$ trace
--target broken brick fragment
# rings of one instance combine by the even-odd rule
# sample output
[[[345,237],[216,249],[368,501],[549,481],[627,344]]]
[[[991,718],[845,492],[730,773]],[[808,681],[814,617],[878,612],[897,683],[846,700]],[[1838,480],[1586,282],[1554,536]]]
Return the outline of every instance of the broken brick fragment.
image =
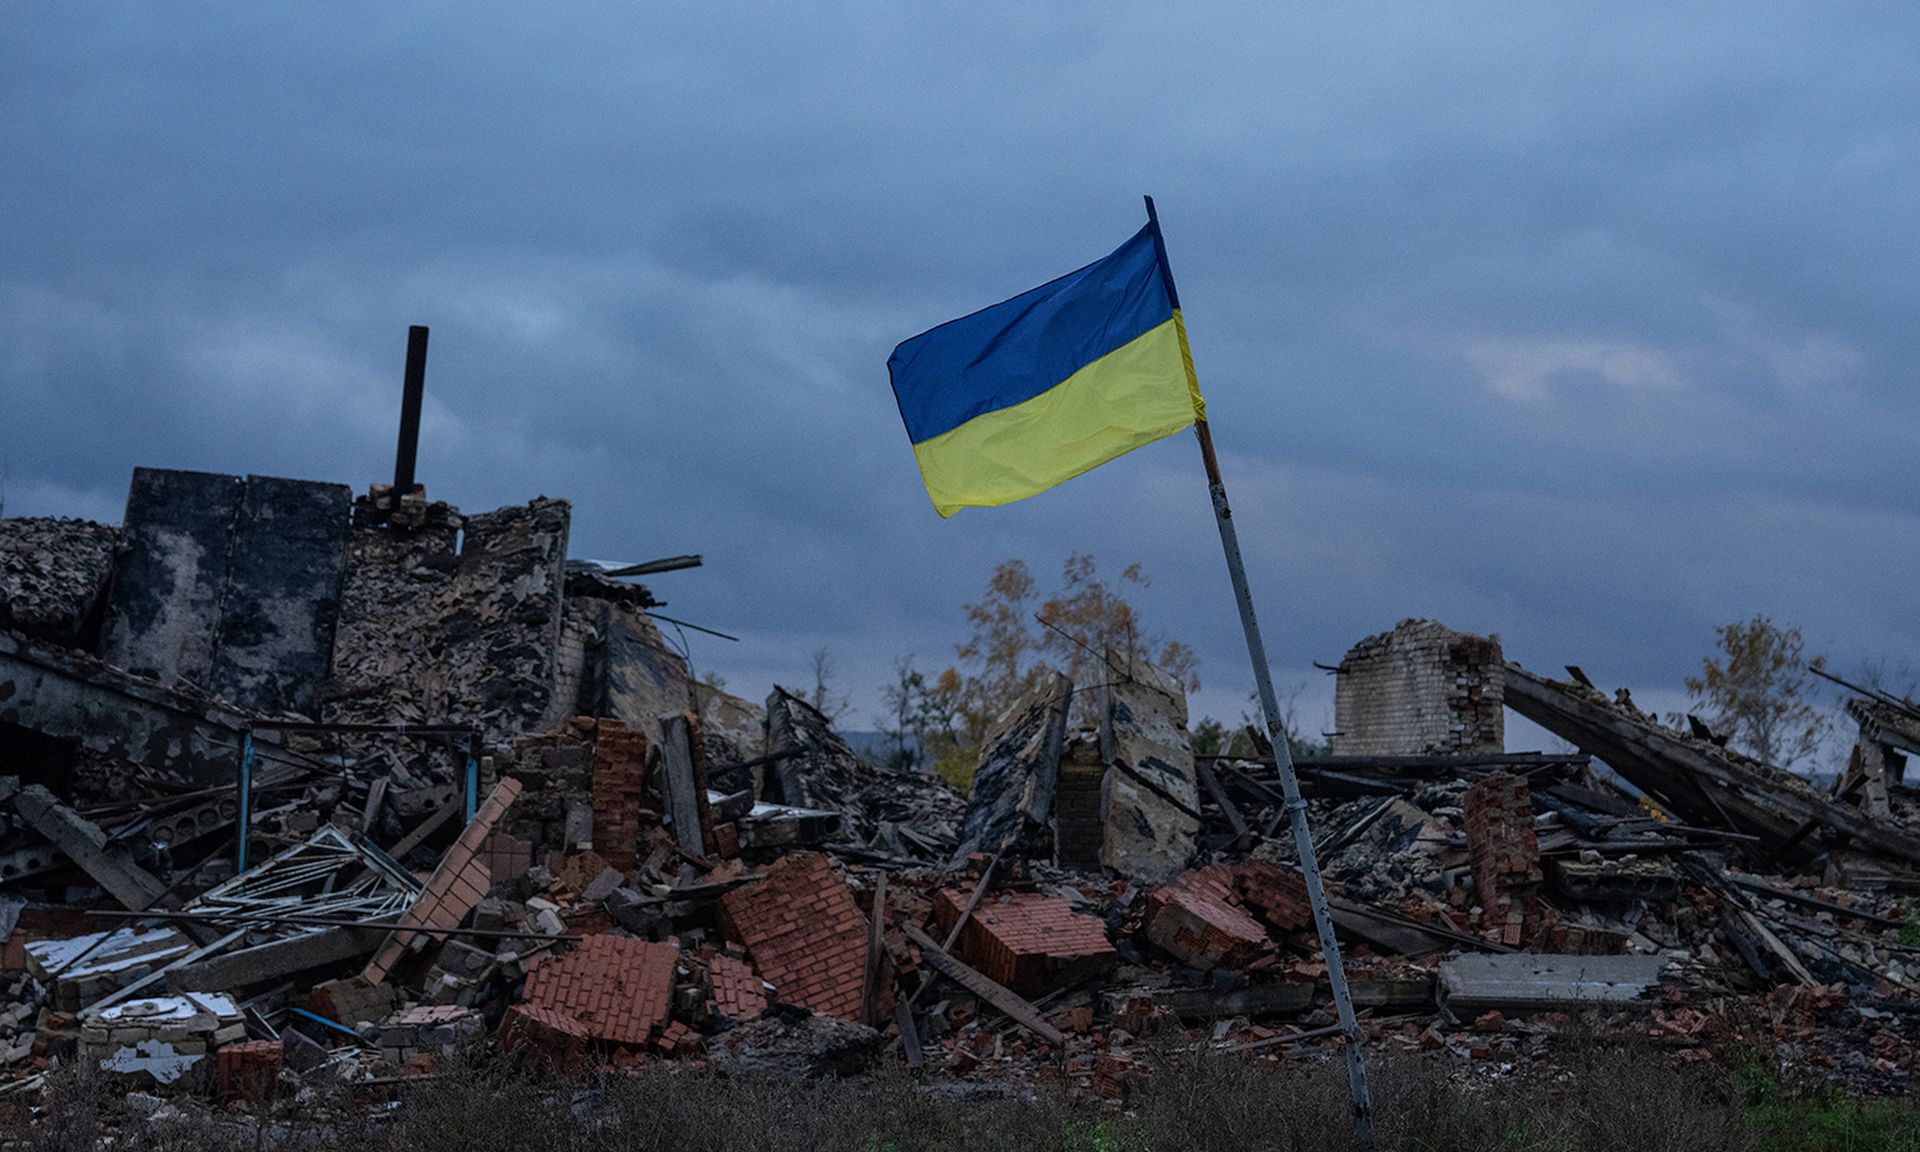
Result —
[[[820,852],[791,853],[768,868],[765,879],[729,892],[721,898],[721,924],[729,937],[745,945],[756,970],[774,987],[777,1000],[856,1022],[861,1019],[868,958],[868,925],[851,892]]]
[[[1524,777],[1499,773],[1482,778],[1467,790],[1462,801],[1470,861],[1486,927],[1501,943],[1516,947],[1530,936],[1539,923],[1539,889],[1543,880],[1529,787]]]
[[[747,963],[721,954],[712,958],[708,963],[711,994],[710,1010],[719,1017],[735,1021],[755,1020],[767,1009],[768,1003],[763,981]]]
[[[983,899],[963,926],[955,950],[959,958],[998,983],[1024,996],[1038,996],[1075,980],[1105,972],[1117,961],[1117,953],[1108,940],[1102,919],[1079,912],[1066,898],[1022,891]],[[949,931],[966,905],[967,894],[945,889],[937,895],[934,906],[935,921],[943,933]]]
[[[576,1019],[593,1039],[620,1044],[643,1045],[668,1019],[679,952],[675,945],[606,935],[586,936],[572,953],[544,960],[528,974],[522,998],[525,1003],[563,1013]]]
[[[1184,964],[1204,971],[1219,968],[1239,970],[1272,953],[1273,945],[1262,925],[1233,901],[1234,872],[1228,865],[1213,865],[1181,874],[1149,895],[1144,930],[1147,939]]]
[[[282,1063],[283,1053],[281,1042],[274,1040],[259,1040],[225,1044],[216,1051],[216,1083],[218,1094],[225,1099],[238,1099],[254,1106],[271,1100]]]
[[[522,1054],[546,1062],[556,1072],[568,1073],[577,1069],[584,1058],[590,1038],[586,1026],[566,1012],[534,1004],[517,1004],[509,1007],[502,1018],[496,1037],[503,1050]]]
[[[1313,926],[1313,914],[1303,875],[1293,869],[1280,867],[1266,860],[1249,859],[1235,867],[1235,889],[1243,903],[1274,929],[1285,932],[1305,931]]]

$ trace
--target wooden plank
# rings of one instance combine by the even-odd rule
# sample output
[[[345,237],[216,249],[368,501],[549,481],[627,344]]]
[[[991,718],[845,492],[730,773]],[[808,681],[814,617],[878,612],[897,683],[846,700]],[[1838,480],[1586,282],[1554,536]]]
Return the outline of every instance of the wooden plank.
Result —
[[[1421,922],[1384,910],[1337,897],[1330,897],[1328,903],[1336,928],[1383,947],[1407,954],[1419,954],[1443,950],[1455,946],[1496,953],[1514,952],[1514,948],[1484,938]]]
[[[1517,712],[1599,758],[1641,790],[1695,823],[1717,823],[1762,836],[1770,846],[1798,838],[1805,823],[1813,821],[1835,834],[1851,838],[1856,847],[1909,862],[1920,863],[1920,837],[1818,796],[1803,780],[1777,768],[1742,759],[1576,693],[1510,662],[1506,667],[1504,700]]]
[[[1787,970],[1804,986],[1812,987],[1819,983],[1805,966],[1796,953],[1783,942],[1753,912],[1740,907],[1736,912],[1756,940],[1766,946],[1782,963]]]
[[[700,780],[691,743],[692,732],[688,714],[683,713],[663,718],[660,722],[662,733],[662,783],[675,841],[682,851],[697,857],[706,857],[706,851],[702,814],[706,804],[705,788]]]
[[[869,927],[867,962],[863,991],[862,1021],[870,1026],[879,1026],[875,1014],[875,1004],[881,956],[883,952],[883,930],[886,912],[888,873],[881,871],[877,881]]]
[[[1248,837],[1249,828],[1242,815],[1206,763],[1196,761],[1196,772],[1201,783],[1215,804],[1220,807],[1235,835],[1236,843]]]
[[[1877,820],[1889,820],[1893,818],[1887,781],[1885,746],[1877,741],[1863,740],[1856,744],[1854,751],[1863,783],[1862,792],[1863,809],[1868,816]]]
[[[387,852],[393,859],[399,860],[436,832],[448,822],[463,811],[464,799],[457,797],[431,815],[403,837]]]
[[[1781,889],[1743,874],[1728,872],[1717,873],[1718,879],[1768,898],[1778,899],[1804,907],[1894,928],[1901,928],[1907,921],[1853,908],[1791,890]]]
[[[1310,1010],[1316,1002],[1319,990],[1314,983],[1302,981],[1280,981],[1260,984],[1246,984],[1229,991],[1221,991],[1208,987],[1179,987],[1145,990],[1155,1003],[1166,1006],[1184,1021],[1211,1021],[1237,1016],[1256,1018],[1299,1015]],[[1110,1005],[1141,993],[1137,990],[1122,989],[1105,993]]]
[[[968,900],[940,947],[946,951],[953,949],[964,927],[976,909],[989,885],[1000,862],[1002,852],[996,852],[984,869]],[[931,973],[924,973],[920,982],[908,1000],[909,1006],[915,1004],[932,983],[933,977]]]
[[[976,994],[1012,1019],[1050,1044],[1062,1045],[1065,1037],[1044,1019],[1030,1002],[950,955],[915,925],[908,923],[904,929],[909,938],[921,949],[924,961],[936,971]]]
[[[895,1012],[896,1024],[900,1034],[905,1059],[910,1068],[918,1068],[924,1063],[916,1021],[914,1017],[910,1000],[904,999],[897,1002]]]
[[[370,837],[375,826],[390,783],[390,777],[383,775],[375,778],[369,786],[367,799],[364,806],[361,823],[361,836]]]

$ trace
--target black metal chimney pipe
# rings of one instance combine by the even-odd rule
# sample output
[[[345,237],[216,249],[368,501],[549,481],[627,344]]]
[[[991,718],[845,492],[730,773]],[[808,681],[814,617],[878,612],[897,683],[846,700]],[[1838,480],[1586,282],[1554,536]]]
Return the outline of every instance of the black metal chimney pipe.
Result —
[[[416,488],[415,474],[429,330],[426,326],[414,325],[409,327],[402,408],[395,468],[394,490],[396,497]]]

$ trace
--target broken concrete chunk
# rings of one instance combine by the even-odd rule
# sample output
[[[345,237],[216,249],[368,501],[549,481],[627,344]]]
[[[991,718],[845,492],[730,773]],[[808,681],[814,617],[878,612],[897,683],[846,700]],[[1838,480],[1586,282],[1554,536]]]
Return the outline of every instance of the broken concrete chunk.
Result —
[[[16,811],[37,831],[51,841],[129,910],[146,910],[166,889],[166,884],[134,863],[125,848],[110,846],[105,832],[57,800],[45,787],[35,784],[20,788],[13,802]]]
[[[1624,1003],[1642,999],[1658,988],[1661,975],[1673,962],[1661,956],[1570,956],[1513,953],[1507,954],[1468,954],[1440,963],[1437,973],[1441,1005],[1458,1017],[1466,1018],[1487,1010],[1516,1011],[1563,1010],[1572,1005]]]
[[[1186,867],[1194,853],[1200,824],[1198,787],[1188,729],[1184,689],[1163,671],[1143,661],[1128,665],[1110,653],[1109,666],[1127,670],[1103,687],[1102,748],[1109,766],[1102,783],[1103,840],[1100,863],[1117,874],[1155,882],[1167,880]]]

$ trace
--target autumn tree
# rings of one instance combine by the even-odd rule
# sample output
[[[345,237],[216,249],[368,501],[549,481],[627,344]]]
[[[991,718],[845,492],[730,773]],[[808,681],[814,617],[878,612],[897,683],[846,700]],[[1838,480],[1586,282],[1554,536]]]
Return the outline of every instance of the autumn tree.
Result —
[[[918,735],[940,773],[957,784],[967,781],[990,726],[1051,667],[1063,670],[1080,686],[1096,683],[1106,676],[1124,676],[1128,665],[1147,662],[1165,671],[1191,691],[1199,689],[1194,652],[1183,643],[1159,639],[1143,627],[1129,595],[1149,584],[1140,564],[1128,565],[1113,582],[1104,578],[1094,557],[1075,552],[1064,561],[1058,586],[1047,596],[1022,560],[1010,560],[995,566],[982,598],[964,606],[971,634],[956,647],[957,664],[929,677],[905,663],[886,692],[890,716],[915,715]],[[1102,669],[1110,651],[1120,668]]]
[[[834,685],[835,665],[829,649],[822,647],[812,654],[812,663],[814,683],[811,692],[802,692],[801,697],[816,708],[831,722],[836,722],[845,714],[851,703],[851,697],[839,691]]]
[[[1684,681],[1694,708],[1710,726],[1747,754],[1770,764],[1788,769],[1811,758],[1818,750],[1827,722],[1811,701],[1816,687],[1807,668],[1823,666],[1823,657],[1806,658],[1800,628],[1780,626],[1763,614],[1749,620],[1716,627],[1716,652],[1704,659],[1701,674]]]
[[[895,680],[881,690],[885,712],[874,718],[887,742],[887,763],[900,770],[918,770],[952,753],[958,742],[959,686],[957,674],[943,673],[930,678],[918,669],[911,654],[895,661]]]

